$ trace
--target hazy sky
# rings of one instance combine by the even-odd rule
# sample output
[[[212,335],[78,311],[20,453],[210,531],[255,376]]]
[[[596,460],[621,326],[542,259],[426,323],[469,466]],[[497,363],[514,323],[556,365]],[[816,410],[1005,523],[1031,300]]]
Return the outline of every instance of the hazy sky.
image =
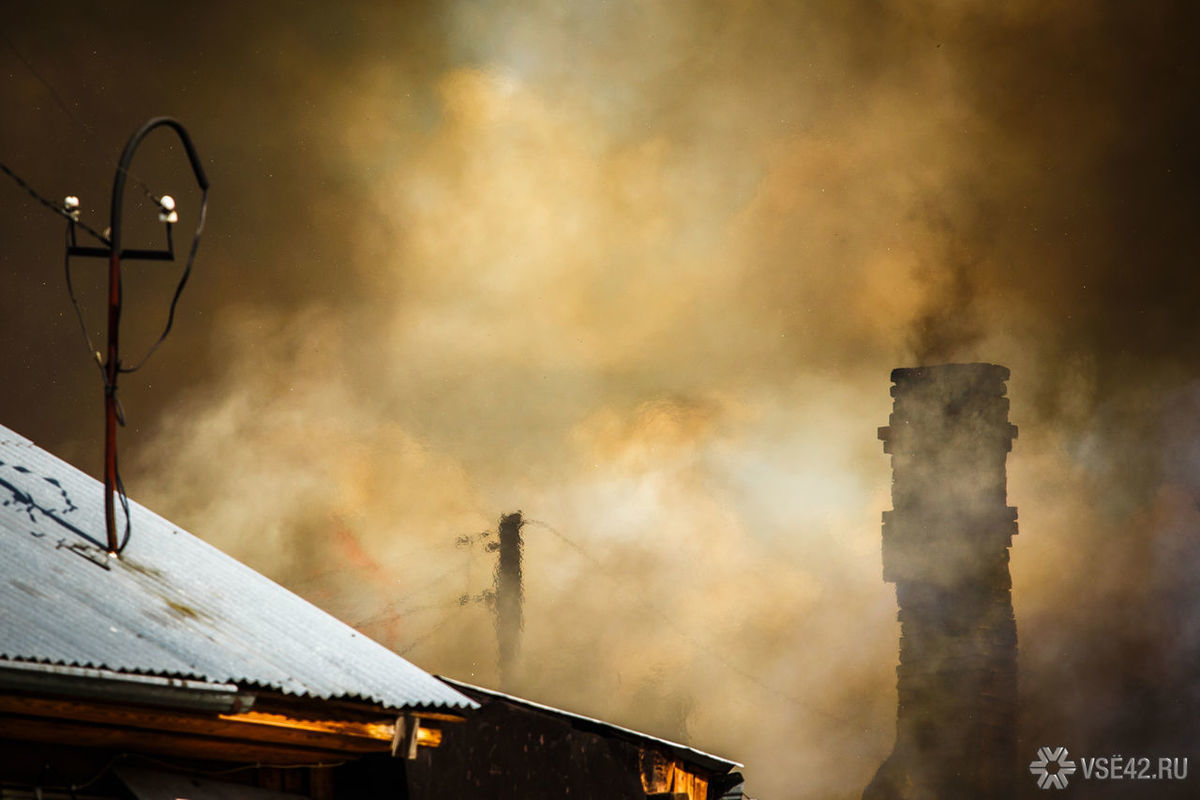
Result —
[[[856,798],[893,741],[897,626],[893,588],[880,580],[879,513],[890,507],[888,462],[875,435],[890,411],[888,371],[899,365],[980,360],[1010,366],[1011,419],[1022,430],[1011,457],[1009,502],[1021,510],[1011,569],[1021,646],[1022,752],[1060,741],[1076,751],[1195,754],[1200,550],[1200,270],[1196,8],[1193,3],[951,2],[463,2],[5,5],[0,16],[0,159],[49,196],[81,195],[85,221],[105,228],[114,163],[127,136],[149,116],[172,114],[190,129],[212,182],[207,232],[172,336],[143,371],[123,379],[122,469],[131,495],[434,671],[493,686],[497,678],[491,615],[475,597],[491,586],[494,557],[479,534],[518,507],[526,514],[526,633],[520,693],[675,738],[744,762],[755,795]],[[100,462],[101,388],[62,283],[62,223],[7,181],[0,183],[0,311],[5,323],[0,421],[95,474]],[[161,323],[177,273],[159,264],[127,266],[125,358],[136,358]],[[165,132],[143,145],[133,173],[181,204],[180,243],[188,241],[198,199],[182,154]],[[78,260],[74,270],[93,337],[101,340],[103,263]],[[161,233],[134,184],[128,189],[127,246],[154,245]]]

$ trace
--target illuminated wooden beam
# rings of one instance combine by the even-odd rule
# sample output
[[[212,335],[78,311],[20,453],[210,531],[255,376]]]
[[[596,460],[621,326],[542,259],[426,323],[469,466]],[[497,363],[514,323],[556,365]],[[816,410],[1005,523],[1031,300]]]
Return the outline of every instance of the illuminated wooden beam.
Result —
[[[393,721],[365,721],[303,718],[276,712],[253,711],[236,714],[203,715],[191,713],[173,713],[165,710],[56,699],[12,696],[0,696],[0,737],[6,728],[14,730],[13,738],[19,738],[19,725],[7,724],[5,714],[25,720],[34,717],[63,722],[105,726],[109,729],[123,728],[133,732],[168,732],[241,742],[251,742],[309,749],[326,760],[329,755],[356,756],[373,752],[388,752],[396,738],[397,724]],[[436,728],[419,725],[423,715],[410,718],[417,721],[414,738],[405,737],[406,748],[419,746],[438,747],[443,734]]]
[[[0,739],[91,747],[102,747],[126,751],[218,761],[283,765],[314,765],[340,763],[357,755],[338,750],[326,750],[282,743],[265,743],[165,730],[154,731],[70,720],[29,717],[0,716]]]
[[[399,722],[362,722],[356,721],[303,719],[281,714],[252,711],[238,714],[220,715],[221,719],[234,722],[332,734],[341,736],[393,743],[396,737]],[[441,744],[442,736],[440,729],[421,726],[419,722],[427,717],[423,714],[407,716],[417,724],[416,741],[419,746],[437,747]]]
[[[367,722],[321,719],[305,719],[283,714],[254,711],[235,714],[220,714],[218,718],[231,722],[303,731],[332,734],[339,736],[389,742],[393,739],[395,724],[390,722]]]
[[[421,710],[413,712],[419,716],[422,720],[433,720],[451,722],[464,722],[466,717],[459,715]]]
[[[418,734],[417,738],[419,746],[426,746],[434,748],[439,747],[442,741],[442,730],[435,728],[429,728],[422,726],[418,730]]]
[[[386,724],[373,736],[371,726],[361,723],[346,723],[344,729],[339,729],[338,721],[319,721],[287,719],[281,715],[265,715],[270,719],[243,719],[238,715],[202,715],[170,712],[163,710],[53,699],[0,696],[0,720],[6,715],[73,721],[143,731],[189,734],[239,741],[274,743],[348,755],[388,751],[392,724]]]

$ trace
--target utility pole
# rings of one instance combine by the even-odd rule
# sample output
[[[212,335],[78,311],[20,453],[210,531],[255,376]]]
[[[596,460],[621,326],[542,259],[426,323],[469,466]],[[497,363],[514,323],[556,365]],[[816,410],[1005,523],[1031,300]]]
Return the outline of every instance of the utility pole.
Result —
[[[524,524],[521,511],[501,516],[499,527],[499,557],[496,574],[496,622],[499,656],[500,685],[502,690],[511,692],[516,660],[519,652],[521,631],[523,627],[522,544],[521,529]]]
[[[104,461],[105,515],[108,553],[115,557],[121,549],[116,530],[114,494],[119,492],[124,495],[117,467],[117,424],[124,425],[124,416],[117,394],[118,379],[121,373],[134,371],[137,367],[127,368],[121,362],[119,355],[119,337],[122,297],[120,261],[125,259],[174,261],[171,225],[178,220],[174,200],[169,196],[155,198],[160,208],[159,219],[166,223],[167,248],[163,250],[122,250],[122,207],[125,184],[135,151],[145,137],[156,128],[164,126],[173,129],[181,140],[198,184],[203,194],[200,221],[188,261],[189,271],[204,222],[205,203],[209,184],[195,149],[187,132],[179,122],[166,116],[148,120],[128,140],[117,166],[112,193],[110,233],[105,247],[83,247],[76,244],[74,218],[69,223],[68,256],[102,257],[109,260],[107,354],[103,363],[105,404],[105,452]],[[187,278],[186,270],[174,297],[165,330],[159,340],[151,347],[146,359],[170,331],[176,302]],[[70,197],[76,208],[79,201]]]

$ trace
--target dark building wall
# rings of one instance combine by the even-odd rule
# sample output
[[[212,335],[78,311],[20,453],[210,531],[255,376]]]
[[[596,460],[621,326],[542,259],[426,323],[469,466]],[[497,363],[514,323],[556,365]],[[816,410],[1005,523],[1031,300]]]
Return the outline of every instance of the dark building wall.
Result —
[[[1020,771],[1016,755],[1017,637],[1012,607],[1008,549],[1016,532],[1016,509],[1006,505],[1006,459],[1017,429],[1008,423],[1007,368],[988,364],[954,364],[893,371],[894,408],[889,425],[878,432],[893,465],[892,511],[883,513],[883,579],[895,583],[901,628],[896,746],[864,794],[864,800],[899,798],[1013,798]]]
[[[157,753],[142,753],[124,748],[82,747],[69,744],[71,731],[65,727],[64,743],[28,741],[23,739],[18,731],[4,731],[4,720],[0,721],[0,795],[14,790],[32,795],[39,793],[48,798],[80,796],[121,799],[133,797],[118,775],[122,768],[131,767],[170,772],[228,785],[232,793],[240,786],[267,789],[317,800],[355,800],[366,797],[386,797],[392,800],[407,800],[405,761],[384,753],[348,758],[327,767],[273,767],[235,761],[214,761]]]
[[[639,748],[630,742],[577,730],[562,720],[500,701],[489,701],[464,724],[443,726],[443,743],[435,750],[423,748],[408,766],[410,796],[424,800],[517,799],[531,800],[573,798],[581,800],[645,800],[640,775]]]

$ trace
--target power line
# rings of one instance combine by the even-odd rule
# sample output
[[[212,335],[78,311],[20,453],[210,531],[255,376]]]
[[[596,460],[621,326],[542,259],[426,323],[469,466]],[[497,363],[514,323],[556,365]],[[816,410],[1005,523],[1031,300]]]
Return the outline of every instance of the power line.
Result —
[[[26,181],[4,163],[0,161],[0,170],[10,177],[15,183],[41,204],[48,209],[78,226],[106,246],[110,244],[108,237],[100,233],[85,223],[75,218],[72,212],[68,211],[63,205],[48,199],[38,192]]]
[[[399,597],[389,602],[376,614],[359,622],[355,623],[355,627],[362,625],[373,624],[392,620],[409,614],[443,606],[436,604],[428,604],[407,609],[397,610],[400,605],[415,595],[442,581],[460,569],[462,565],[456,564],[445,571],[411,589]]]
[[[639,591],[633,592],[644,608],[652,612],[674,630],[677,635],[696,649],[710,657],[730,671],[766,692],[786,700],[801,708],[830,720],[847,726],[852,724],[851,720],[781,690],[764,681],[760,677],[730,660],[723,652],[695,638],[676,623],[656,604]],[[550,532],[593,564],[611,581],[627,589],[627,583],[616,578],[608,567],[579,544],[548,523],[539,520],[525,519],[526,523],[538,526]]]
[[[430,638],[439,631],[453,619],[453,615],[447,615],[444,619],[423,635],[412,641],[406,646],[398,652],[401,656],[405,655]]]
[[[109,553],[118,557],[129,541],[131,518],[127,494],[119,472],[116,450],[117,426],[125,426],[126,419],[117,394],[119,375],[139,370],[167,338],[172,329],[179,300],[190,276],[206,221],[209,184],[198,155],[187,132],[179,122],[169,117],[156,117],[147,121],[130,137],[118,162],[118,170],[113,182],[111,230],[104,236],[78,220],[78,198],[68,197],[61,206],[47,199],[4,163],[0,162],[0,169],[43,206],[68,220],[65,275],[72,302],[92,358],[96,353],[74,293],[69,261],[72,256],[103,257],[109,259],[109,325],[107,358],[100,360],[105,398],[105,518]],[[144,355],[131,367],[123,366],[118,347],[119,322],[122,315],[121,259],[175,261],[171,225],[178,221],[175,201],[167,195],[158,200],[159,220],[166,223],[166,250],[122,250],[121,243],[123,198],[128,172],[125,168],[146,136],[159,127],[168,127],[177,134],[185,150],[201,193],[196,227],[184,267],[172,298],[163,330]],[[76,247],[75,228],[76,224],[100,241],[105,248]],[[113,500],[114,493],[118,497],[126,521],[124,538],[118,543]]]
[[[35,78],[45,87],[61,110],[83,128],[90,137],[93,133],[92,128],[75,113],[64,101],[55,88],[31,63],[2,30],[0,30],[0,36],[18,59]]]
[[[197,225],[184,269],[176,286],[169,308],[168,316],[163,330],[160,335],[143,356],[133,367],[118,366],[118,371],[122,373],[132,373],[138,371],[150,358],[167,338],[173,327],[178,303],[182,293],[188,282],[193,267],[201,236],[206,225],[208,188],[202,188]]]
[[[86,140],[91,141],[94,136],[94,130],[64,101],[62,97],[52,84],[39,72],[31,62],[1,29],[0,36],[17,58],[30,73],[49,93],[58,107],[84,131]],[[117,168],[134,181],[146,196],[157,205],[161,202],[161,198],[155,194],[143,180],[129,170],[118,163]]]
[[[66,232],[66,248],[64,252],[64,270],[66,287],[88,350],[89,360],[94,360],[100,372],[103,380],[104,370],[100,353],[93,343],[84,318],[82,309],[75,294],[72,277],[70,254],[71,236],[69,228]]]
[[[355,623],[353,627],[363,627],[384,624],[415,614],[429,611],[433,611],[466,605],[460,597],[438,603],[430,603],[392,611],[380,613]]]

